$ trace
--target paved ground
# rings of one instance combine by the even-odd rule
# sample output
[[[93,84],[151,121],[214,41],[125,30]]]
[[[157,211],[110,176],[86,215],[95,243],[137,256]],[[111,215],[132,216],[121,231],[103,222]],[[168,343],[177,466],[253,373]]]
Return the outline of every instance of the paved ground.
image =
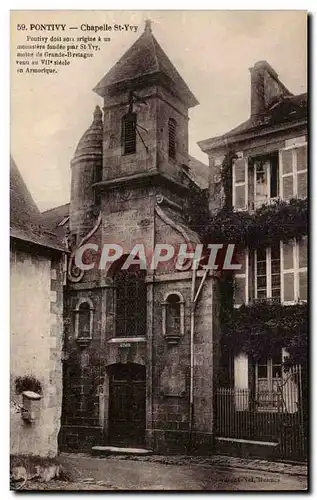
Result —
[[[82,454],[63,454],[59,457],[62,463],[72,474],[74,482],[67,485],[67,489],[88,490],[92,489],[115,490],[166,490],[227,491],[238,490],[242,491],[257,490],[272,490],[277,491],[286,490],[301,491],[307,489],[307,480],[304,466],[271,463],[264,460],[250,460],[227,457],[213,457],[209,458],[197,457],[167,457],[155,456],[131,458],[114,456],[98,458]],[[48,483],[44,489],[57,489],[52,483]],[[64,489],[61,482],[58,489]]]

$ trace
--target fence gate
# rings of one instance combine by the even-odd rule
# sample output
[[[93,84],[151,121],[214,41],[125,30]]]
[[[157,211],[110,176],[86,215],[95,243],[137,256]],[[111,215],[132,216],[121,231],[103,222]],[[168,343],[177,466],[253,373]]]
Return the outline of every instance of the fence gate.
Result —
[[[307,403],[303,396],[301,372],[300,367],[296,367],[289,371],[281,384],[274,391],[252,391],[248,389],[220,388],[216,390],[216,436],[222,437],[279,443],[278,447],[280,458],[287,459],[305,459],[307,454],[307,413],[306,409]]]

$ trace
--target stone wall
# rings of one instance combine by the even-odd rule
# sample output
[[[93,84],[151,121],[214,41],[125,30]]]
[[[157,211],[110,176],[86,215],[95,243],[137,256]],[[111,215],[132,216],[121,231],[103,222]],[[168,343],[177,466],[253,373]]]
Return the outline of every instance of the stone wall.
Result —
[[[190,436],[190,343],[191,321],[191,273],[176,273],[172,275],[161,276],[161,281],[154,286],[154,320],[152,410],[152,445],[156,452],[171,453],[197,452],[208,453],[212,450],[213,432],[213,413],[214,409],[213,394],[214,371],[217,364],[219,331],[217,327],[217,312],[213,303],[213,291],[215,284],[213,277],[207,278],[197,301],[194,324],[194,404],[192,432]],[[162,302],[167,293],[171,293],[175,291],[181,293],[184,300],[184,335],[177,345],[169,345],[162,333]],[[203,276],[200,271],[196,285],[196,292]]]
[[[50,255],[37,253],[37,249],[21,248],[17,243],[12,246],[11,257],[11,338],[10,383],[11,443],[10,450],[12,454],[17,454],[47,456],[55,456],[57,452],[57,440],[60,424],[62,397],[62,366],[61,359],[63,324],[62,320],[63,304],[63,267],[61,258],[56,259]],[[18,376],[22,377],[29,374],[40,381],[42,388],[42,395],[39,417],[34,423],[28,424],[22,420],[21,415],[17,410],[22,403],[22,396],[17,394],[15,388],[15,381]]]

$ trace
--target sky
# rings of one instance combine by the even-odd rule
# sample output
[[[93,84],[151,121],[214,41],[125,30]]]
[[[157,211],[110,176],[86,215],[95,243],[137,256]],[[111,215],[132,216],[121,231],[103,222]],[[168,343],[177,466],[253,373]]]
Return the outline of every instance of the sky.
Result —
[[[267,60],[278,74],[280,79],[292,93],[297,94],[307,91],[307,28],[305,11],[228,11],[20,11],[11,12],[11,79],[10,84],[11,104],[11,152],[36,203],[42,211],[68,202],[70,194],[70,162],[79,140],[91,123],[93,110],[98,103],[102,107],[102,99],[91,90],[143,32],[145,19],[151,19],[154,36],[188,85],[200,104],[190,110],[189,133],[189,153],[207,164],[208,158],[197,145],[198,141],[224,133],[248,118],[250,110],[250,77],[249,68],[258,60]],[[101,45],[101,50],[91,59],[78,58],[69,66],[65,67],[56,75],[41,75],[19,74],[16,70],[16,44],[25,43],[25,35],[46,36],[53,33],[17,31],[16,25],[23,22],[27,27],[31,23],[66,23],[69,27],[85,23],[96,25],[107,23],[138,25],[138,32],[111,32],[111,41]],[[73,36],[74,32],[65,30],[64,36]],[[76,36],[93,34],[76,32]]]

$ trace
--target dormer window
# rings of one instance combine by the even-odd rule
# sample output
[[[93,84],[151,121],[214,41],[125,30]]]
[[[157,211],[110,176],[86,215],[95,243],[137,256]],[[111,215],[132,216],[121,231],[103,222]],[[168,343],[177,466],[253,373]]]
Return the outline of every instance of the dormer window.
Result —
[[[168,124],[168,131],[169,135],[168,140],[168,145],[169,157],[173,159],[177,158],[176,157],[176,122],[174,119],[170,118]]]
[[[136,113],[129,113],[123,117],[122,124],[122,135],[123,153],[124,155],[136,153],[136,125],[137,117]]]

